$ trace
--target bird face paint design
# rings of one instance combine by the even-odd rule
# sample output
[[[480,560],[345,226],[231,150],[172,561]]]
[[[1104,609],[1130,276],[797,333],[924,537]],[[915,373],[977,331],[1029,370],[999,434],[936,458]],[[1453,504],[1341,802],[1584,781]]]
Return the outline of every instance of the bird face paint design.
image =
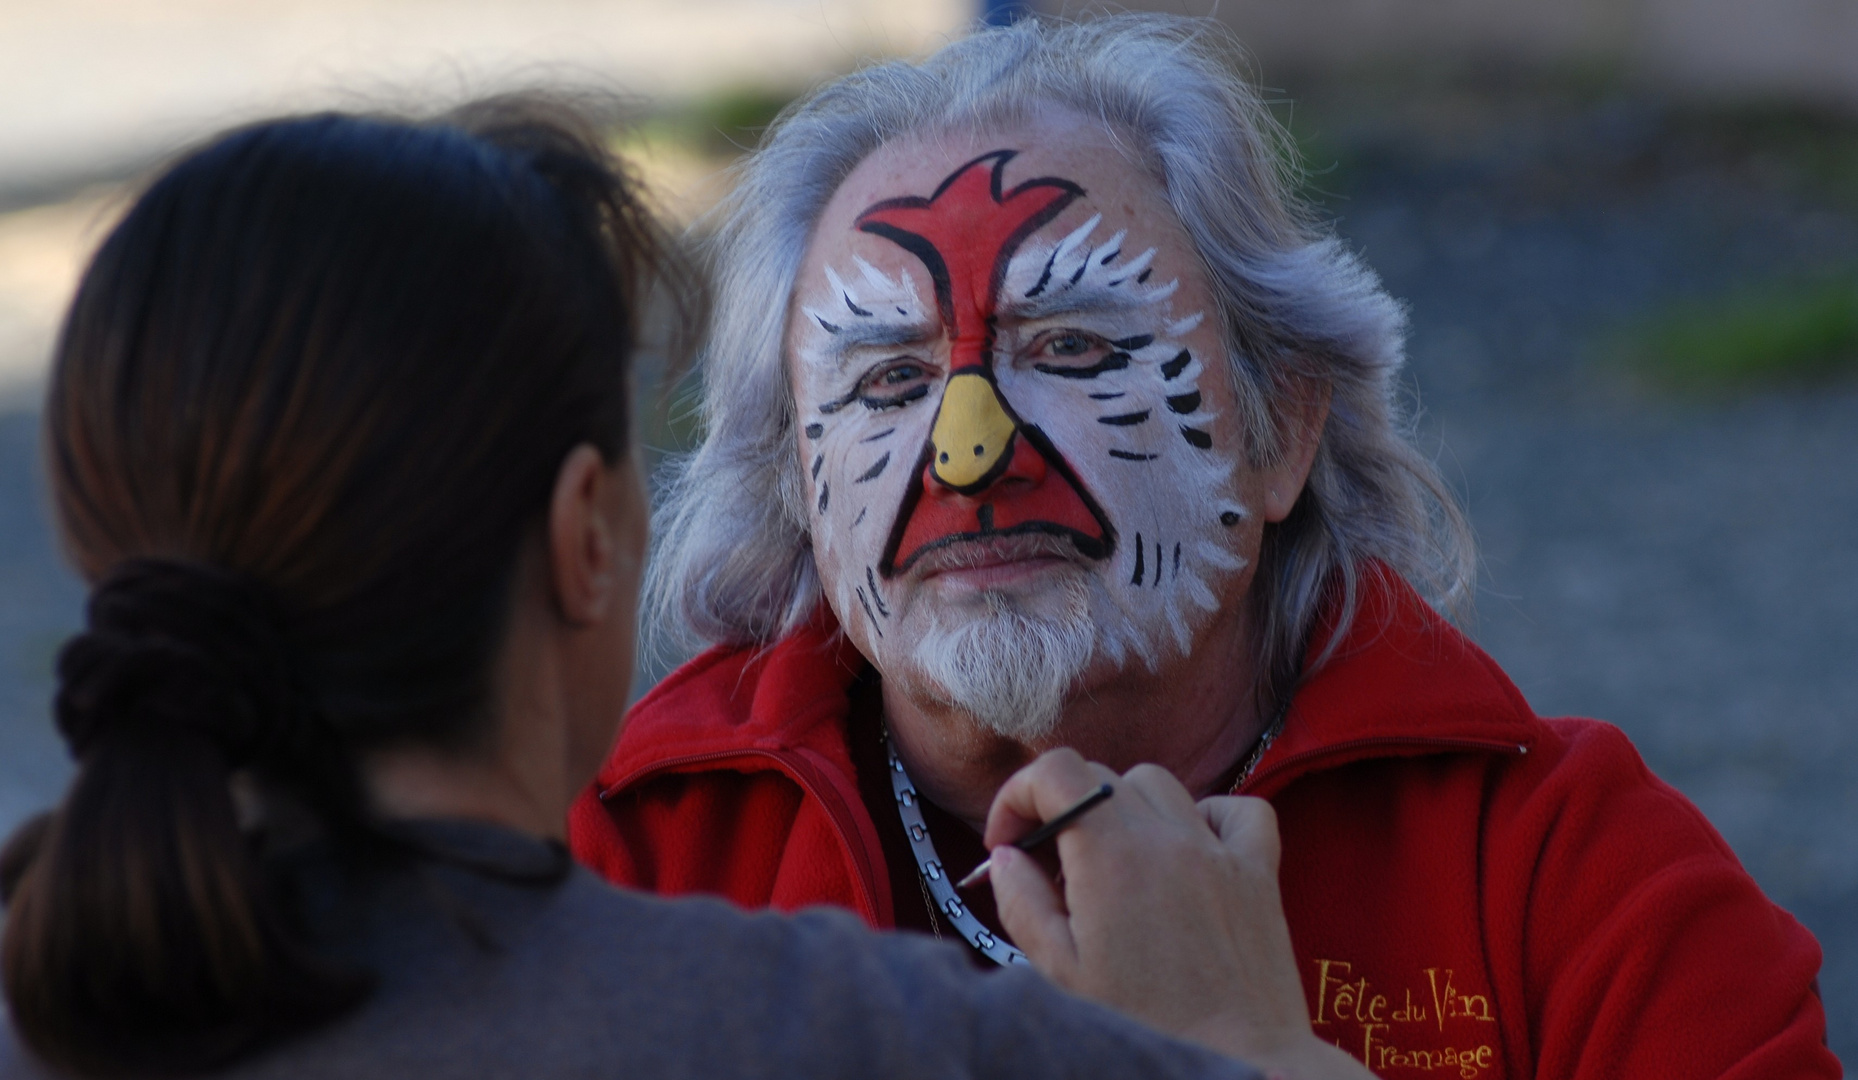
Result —
[[[1219,408],[1232,395],[1203,357],[1220,348],[1200,309],[1175,311],[1182,272],[1197,273],[1188,251],[1139,246],[1139,219],[1111,231],[1080,181],[1028,172],[1010,182],[1017,151],[1002,148],[965,162],[926,193],[887,197],[864,206],[819,261],[817,281],[801,280],[789,335],[817,565],[840,622],[886,675],[912,677],[1003,731],[1051,723],[1061,696],[1093,660],[1118,666],[1137,656],[1152,669],[1171,648],[1187,653],[1197,624],[1218,607],[1217,585],[1243,566],[1226,533],[1249,514],[1232,484],[1237,447],[1215,444]],[[1056,664],[1023,659],[1028,650],[1059,655]],[[1040,682],[1037,694],[1013,683]]]
[[[868,208],[857,220],[858,230],[888,239],[920,261],[932,280],[943,336],[948,341],[947,378],[928,441],[923,446],[900,512],[896,516],[878,569],[887,580],[935,548],[997,536],[1042,533],[1068,538],[1085,557],[1104,558],[1114,550],[1114,530],[1037,426],[1019,419],[999,391],[995,369],[997,295],[1013,256],[1027,236],[1084,193],[1071,181],[1050,177],[1030,179],[1003,193],[1002,172],[1015,153],[1003,149],[970,162],[945,180],[932,196],[891,199]],[[924,486],[951,497],[923,499]]]

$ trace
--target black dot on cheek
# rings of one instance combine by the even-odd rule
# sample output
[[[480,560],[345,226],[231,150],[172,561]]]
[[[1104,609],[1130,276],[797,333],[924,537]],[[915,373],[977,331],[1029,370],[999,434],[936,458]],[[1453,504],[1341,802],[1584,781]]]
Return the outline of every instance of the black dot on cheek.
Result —
[[[983,456],[984,452],[984,445],[976,445],[973,449],[974,455],[977,457]]]
[[[940,463],[947,463],[949,460],[949,455],[945,452],[941,452],[938,459]]]
[[[1230,528],[1239,523],[1242,519],[1240,514],[1230,510],[1221,513],[1219,519],[1222,525]]]

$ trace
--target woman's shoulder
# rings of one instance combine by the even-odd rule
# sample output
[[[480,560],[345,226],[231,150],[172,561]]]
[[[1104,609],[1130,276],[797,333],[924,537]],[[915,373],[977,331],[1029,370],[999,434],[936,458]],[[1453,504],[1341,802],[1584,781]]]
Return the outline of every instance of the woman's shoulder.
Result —
[[[716,898],[663,898],[610,886],[577,866],[551,897],[548,912],[503,956],[500,982],[480,1014],[514,1029],[516,1042],[534,1042],[538,1062],[595,1067],[623,1061],[634,1075],[773,1076],[965,1076],[1094,1075],[1104,1071],[1153,1076],[1248,1075],[1241,1066],[1160,1037],[1119,1014],[1062,993],[1028,968],[980,974],[955,945],[911,934],[878,934],[837,908],[812,908],[797,913],[749,912]],[[512,1069],[523,1059],[504,1057]]]
[[[958,1008],[974,998],[957,983],[967,962],[950,948],[880,937],[841,912],[816,911],[796,917],[750,913],[712,898],[663,899],[607,885],[579,866],[564,866],[550,879],[544,860],[508,840],[458,830],[446,837],[448,861],[421,867],[370,893],[365,926],[354,928],[345,944],[378,974],[377,993],[349,1018],[249,1062],[231,1075],[239,1078],[327,1076],[351,1080],[424,1073],[463,1077],[583,1075],[610,1070],[622,1062],[634,1075],[865,1075],[894,1071],[894,1048],[910,1030],[943,1021],[959,1030]]]

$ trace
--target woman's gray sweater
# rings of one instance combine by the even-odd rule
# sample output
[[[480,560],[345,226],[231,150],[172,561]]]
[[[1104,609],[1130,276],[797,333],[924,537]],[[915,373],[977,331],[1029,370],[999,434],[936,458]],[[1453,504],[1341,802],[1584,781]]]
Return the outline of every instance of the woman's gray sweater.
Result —
[[[778,1078],[782,1077],[1257,1077],[1244,1066],[1163,1037],[1105,1008],[1068,996],[1028,969],[979,973],[955,947],[915,937],[872,933],[844,912],[817,910],[791,917],[745,913],[712,899],[664,900],[609,887],[570,862],[562,849],[513,832],[458,822],[427,822],[414,831],[425,856],[400,871],[373,878],[365,889],[328,890],[330,900],[315,909],[315,925],[327,949],[368,965],[379,977],[377,992],[353,1015],[218,1074],[232,1080],[327,1077],[331,1080],[601,1077]],[[44,1076],[27,1061],[8,1025],[0,1025],[0,1080]]]

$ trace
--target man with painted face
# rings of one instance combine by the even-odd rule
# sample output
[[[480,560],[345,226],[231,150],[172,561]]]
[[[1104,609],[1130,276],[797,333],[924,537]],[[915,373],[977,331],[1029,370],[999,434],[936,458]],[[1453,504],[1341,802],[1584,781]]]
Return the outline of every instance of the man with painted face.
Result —
[[[1434,612],[1468,598],[1474,562],[1464,520],[1433,468],[1407,441],[1393,382],[1401,361],[1403,317],[1374,276],[1295,203],[1257,98],[1224,64],[1217,32],[1198,21],[1128,16],[1064,26],[1029,23],[976,34],[919,65],[886,63],[828,85],[791,109],[748,162],[719,228],[720,306],[704,375],[706,440],[668,490],[650,589],[659,618],[713,645],[643,700],[572,824],[577,853],[612,879],[666,893],[715,892],[752,907],[839,903],[871,922],[965,941],[979,964],[1023,961],[1005,928],[1041,935],[1059,894],[1009,890],[1004,923],[988,889],[952,886],[980,858],[988,805],[1011,772],[1055,745],[1119,770],[1159,764],[1197,798],[1236,792],[1270,801],[1282,837],[1279,888],[1295,956],[1260,959],[1258,993],[1382,1076],[1836,1075],[1815,986],[1817,943],[1762,895],[1699,813],[1646,771],[1623,735],[1599,722],[1539,719],[1494,663]]]

